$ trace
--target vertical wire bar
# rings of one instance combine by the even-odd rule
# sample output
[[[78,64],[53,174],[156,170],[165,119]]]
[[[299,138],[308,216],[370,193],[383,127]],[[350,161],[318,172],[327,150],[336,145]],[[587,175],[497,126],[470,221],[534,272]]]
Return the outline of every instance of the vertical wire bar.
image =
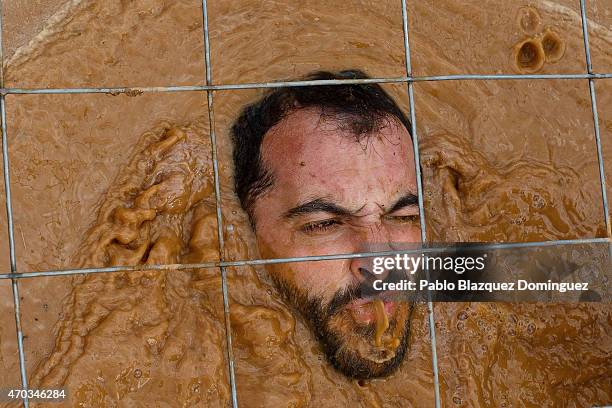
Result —
[[[215,189],[217,228],[219,244],[219,251],[220,261],[225,261],[225,256],[222,208],[222,200],[220,188],[220,181],[218,165],[217,146],[215,128],[213,96],[213,90],[208,89],[207,96],[208,110],[213,167]],[[226,268],[222,266],[220,267],[221,275],[226,337],[228,366],[232,403],[232,408],[238,408],[238,403],[234,365],[234,359],[232,347],[232,340],[228,286]],[[212,77],[209,34],[207,0],[202,0],[203,23],[206,78],[206,85],[212,85]]]
[[[412,75],[411,56],[410,51],[408,18],[406,0],[401,0],[405,56],[405,64],[406,74],[409,80],[408,85],[409,103],[411,127],[417,185],[419,214],[421,233],[421,240],[424,245],[427,241],[426,226],[424,209],[422,179],[418,139],[416,121]],[[433,303],[431,299],[431,294],[428,290],[428,303],[427,301],[432,357],[432,366],[434,385],[435,407],[440,408],[441,404],[440,394],[437,349]],[[428,270],[425,270],[429,281]]]
[[[586,12],[586,5],[584,0],[580,0],[581,17],[581,21],[583,34],[583,39],[585,52],[587,71],[590,74],[592,74],[592,63],[591,58],[589,41],[588,26]]]
[[[590,78],[588,80],[593,118],[599,170],[604,218],[606,227],[607,237],[612,237],[612,229],[609,211],[609,204],[608,204],[604,165],[602,148],[598,112],[596,100],[596,95],[594,79]],[[581,16],[583,36],[587,68],[588,75],[593,73],[590,49],[588,29],[588,24],[585,0],[580,0]],[[609,248],[610,255],[612,258],[612,244]]]
[[[8,148],[6,128],[6,120],[5,95],[0,95],[0,105],[2,125],[2,144],[3,166],[5,189],[5,195],[9,240],[10,262],[11,274],[16,274],[16,263],[14,239],[14,230],[12,212],[9,169]],[[23,335],[20,317],[20,301],[19,294],[18,281],[15,277],[11,278],[14,306],[15,322],[16,328],[22,389],[26,390],[28,389],[23,342]],[[23,398],[24,407],[28,408],[29,404],[26,392]]]
[[[14,235],[14,228],[13,219],[9,165],[8,142],[6,116],[6,105],[5,96],[3,93],[0,97],[0,112],[2,136],[2,146],[3,168],[5,195],[5,200],[9,240],[9,250],[11,274],[17,274]],[[15,323],[17,338],[20,372],[22,389],[27,390],[28,388],[23,341],[23,335],[20,316],[20,297],[19,292],[18,281],[15,277],[11,278],[14,307]],[[3,2],[0,0],[0,88],[4,88],[4,71],[3,66],[4,62],[3,47]],[[25,408],[29,408],[29,400],[26,392],[23,396],[22,400]]]

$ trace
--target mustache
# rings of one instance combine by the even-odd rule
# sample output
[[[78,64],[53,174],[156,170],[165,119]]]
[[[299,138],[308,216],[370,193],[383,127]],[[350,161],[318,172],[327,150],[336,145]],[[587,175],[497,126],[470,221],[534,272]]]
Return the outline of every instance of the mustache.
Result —
[[[355,300],[363,298],[364,295],[360,284],[354,284],[346,288],[337,292],[329,303],[327,307],[327,315],[330,316],[336,313],[343,308]]]
[[[375,299],[382,295],[383,293],[374,289],[373,283],[378,277],[370,277],[364,281],[351,284],[351,285],[336,292],[326,309],[327,315],[330,316],[336,313],[356,299]],[[389,270],[389,273],[385,279],[379,279],[385,283],[397,283],[406,278],[406,271],[398,269]],[[394,295],[398,300],[406,300],[406,294],[403,295],[399,292]]]

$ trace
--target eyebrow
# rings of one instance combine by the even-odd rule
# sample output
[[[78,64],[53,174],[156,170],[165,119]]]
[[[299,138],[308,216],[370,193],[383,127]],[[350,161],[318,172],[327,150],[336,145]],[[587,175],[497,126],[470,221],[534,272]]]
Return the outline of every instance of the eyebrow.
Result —
[[[354,215],[356,212],[338,205],[327,199],[321,198],[317,198],[292,208],[284,213],[283,217],[289,219],[304,215],[318,212],[322,212],[344,217]],[[418,205],[418,196],[413,193],[407,193],[396,201],[393,205],[390,210],[385,213],[389,214],[406,207]]]
[[[354,212],[348,209],[338,205],[324,198],[317,198],[292,208],[284,213],[284,218],[289,219],[297,217],[302,215],[319,212],[323,212],[333,214],[339,216],[350,216],[354,214]]]
[[[413,206],[418,206],[418,196],[413,193],[407,193],[395,202],[395,204],[385,213],[390,214],[399,210],[406,207]]]

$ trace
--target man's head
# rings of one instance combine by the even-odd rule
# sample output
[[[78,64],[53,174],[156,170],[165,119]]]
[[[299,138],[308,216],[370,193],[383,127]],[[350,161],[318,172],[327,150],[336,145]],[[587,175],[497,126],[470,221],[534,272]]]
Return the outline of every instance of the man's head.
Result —
[[[390,96],[377,84],[343,84],[284,88],[272,91],[255,103],[246,107],[232,128],[235,190],[255,232],[260,253],[264,258],[279,258],[352,253],[384,248],[394,242],[421,242],[414,158],[408,120]],[[387,298],[376,300],[363,292],[364,283],[375,279],[368,259],[356,259],[290,263],[268,265],[267,270],[284,296],[310,324],[319,339],[330,362],[347,376],[366,378],[388,375],[400,364],[408,345],[410,305]],[[368,78],[361,71],[343,71],[339,73],[317,72],[304,79],[313,80]]]

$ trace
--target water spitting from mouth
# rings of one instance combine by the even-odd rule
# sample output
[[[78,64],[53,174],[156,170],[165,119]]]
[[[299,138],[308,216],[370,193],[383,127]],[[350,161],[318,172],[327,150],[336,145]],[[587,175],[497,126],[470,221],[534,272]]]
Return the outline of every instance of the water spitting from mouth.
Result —
[[[379,348],[382,344],[382,337],[385,332],[389,326],[389,321],[386,313],[384,304],[382,300],[376,299],[373,303],[376,316],[376,321],[375,344]]]

